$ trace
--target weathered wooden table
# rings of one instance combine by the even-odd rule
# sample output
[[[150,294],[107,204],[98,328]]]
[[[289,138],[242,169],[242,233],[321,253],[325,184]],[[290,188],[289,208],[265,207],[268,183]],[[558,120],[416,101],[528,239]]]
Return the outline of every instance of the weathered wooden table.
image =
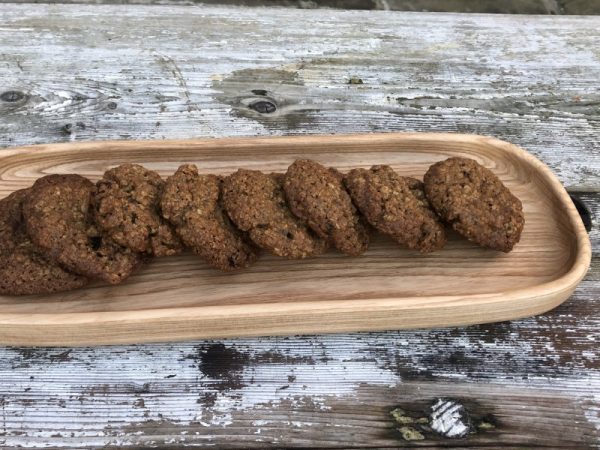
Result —
[[[591,210],[594,257],[590,272],[571,299],[549,314],[508,323],[422,331],[269,338],[94,348],[0,348],[0,446],[97,447],[125,445],[171,447],[179,445],[341,447],[449,446],[582,448],[600,445],[600,294],[599,235],[595,219],[600,207],[600,17],[544,17],[475,15],[164,6],[0,4],[0,146],[96,139],[153,139],[213,136],[413,130],[466,132],[493,135],[525,147],[553,168],[566,187]],[[437,399],[461,404],[443,415],[456,417],[446,435],[459,434],[465,424],[473,430],[467,438],[453,439],[434,432],[426,422]]]

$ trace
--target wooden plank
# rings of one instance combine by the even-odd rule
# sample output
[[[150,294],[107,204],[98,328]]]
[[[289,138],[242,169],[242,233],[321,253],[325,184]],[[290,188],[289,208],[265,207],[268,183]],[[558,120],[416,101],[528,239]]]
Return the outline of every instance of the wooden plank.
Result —
[[[326,14],[310,10],[164,7],[160,6],[28,5],[5,4],[0,13],[0,71],[4,92],[0,106],[0,146],[95,139],[183,138],[197,136],[257,135],[409,130],[470,132],[497,136],[528,149],[548,163],[568,187],[584,190],[596,190],[599,180],[599,59],[600,17],[545,17],[336,11]],[[263,100],[275,105],[274,113],[258,113],[248,106]]]
[[[318,1],[292,0],[202,0],[203,5],[217,5],[222,4],[253,6],[282,6],[307,9],[312,9],[317,7],[346,9],[408,11],[450,12],[473,13],[533,14],[600,14],[600,5],[584,0],[507,0],[500,2],[493,0],[466,1],[462,0],[384,0],[322,0]],[[118,3],[118,0],[46,0],[42,1],[34,0],[0,0],[0,3],[78,3],[109,4]],[[131,0],[125,3],[146,4],[171,4],[180,5],[185,4],[192,5],[199,2],[192,0]]]
[[[170,448],[183,444],[187,446],[202,445],[230,448],[298,447],[315,448],[432,447],[436,445],[482,448],[589,448],[597,444],[597,430],[585,419],[586,401],[575,401],[569,394],[548,390],[512,389],[491,385],[469,385],[461,382],[449,383],[407,382],[391,387],[364,384],[350,401],[346,396],[328,396],[317,403],[317,409],[310,398],[299,393],[293,400],[260,404],[223,411],[222,407],[207,408],[200,404],[164,399],[159,405],[151,393],[138,395],[138,399],[132,402],[130,396],[123,395],[118,386],[104,386],[105,392],[101,394],[94,393],[78,402],[85,419],[84,429],[75,428],[56,401],[50,404],[31,396],[19,399],[31,402],[29,409],[58,414],[44,419],[43,424],[33,416],[27,415],[35,431],[28,437],[19,437],[13,421],[6,421],[10,429],[4,441],[6,446],[22,443],[49,446],[66,443],[68,447],[98,447],[108,444]],[[423,423],[431,414],[431,408],[441,396],[445,399],[464,405],[470,420],[468,436],[461,438],[443,438],[433,431],[431,423]],[[165,408],[182,408],[180,420],[164,415],[160,418],[154,411],[161,411]],[[123,418],[130,420],[131,416],[139,417],[140,423],[120,428]],[[281,389],[281,384],[264,383],[261,388],[272,390]],[[65,392],[55,396],[63,400],[62,405],[72,404]],[[105,419],[110,410],[110,423]],[[218,393],[216,402],[223,402]],[[399,422],[391,415],[396,412]],[[357,409],[357,404],[368,406]]]

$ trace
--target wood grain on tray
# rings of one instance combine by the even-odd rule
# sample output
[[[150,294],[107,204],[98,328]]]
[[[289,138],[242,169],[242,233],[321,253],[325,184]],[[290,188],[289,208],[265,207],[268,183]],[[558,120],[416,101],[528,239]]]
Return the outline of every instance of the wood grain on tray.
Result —
[[[4,343],[62,345],[171,340],[192,338],[409,328],[489,322],[531,315],[551,309],[566,299],[587,270],[590,258],[589,240],[580,219],[564,188],[542,163],[516,146],[491,138],[467,135],[398,133],[342,136],[229,139],[219,140],[96,142],[77,144],[58,144],[6,150],[0,161],[0,197],[32,183],[36,178],[51,173],[79,173],[96,181],[106,169],[125,162],[135,162],[158,171],[163,177],[171,174],[184,162],[196,163],[202,173],[229,174],[241,167],[266,171],[282,171],[297,158],[310,158],[345,172],[353,168],[387,163],[402,175],[421,177],[430,165],[451,156],[471,157],[492,170],[522,201],[527,223],[520,242],[509,255],[485,250],[451,234],[445,250],[424,256],[397,246],[383,236],[375,236],[368,252],[359,258],[347,258],[333,251],[312,260],[288,261],[268,255],[242,273],[225,274],[215,271],[190,254],[157,260],[123,284],[111,287],[95,285],[82,290],[39,297],[0,297],[0,341]]]

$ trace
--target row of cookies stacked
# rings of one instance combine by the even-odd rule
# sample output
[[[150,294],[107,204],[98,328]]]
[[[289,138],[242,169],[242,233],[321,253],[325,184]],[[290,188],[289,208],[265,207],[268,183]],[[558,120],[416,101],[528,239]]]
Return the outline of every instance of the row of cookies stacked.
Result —
[[[241,169],[229,176],[200,175],[195,165],[184,165],[165,181],[155,172],[134,164],[125,164],[109,170],[96,185],[80,175],[51,175],[38,179],[31,188],[20,190],[0,201],[0,293],[13,295],[57,292],[81,287],[94,278],[113,284],[120,283],[148,258],[175,255],[187,247],[215,268],[228,271],[246,267],[256,260],[261,249],[285,258],[299,259],[322,254],[331,246],[348,255],[357,256],[365,252],[369,244],[369,226],[389,235],[399,244],[425,253],[441,249],[446,241],[445,222],[474,242],[492,249],[510,251],[519,238],[524,222],[521,203],[492,172],[469,159],[453,158],[433,165],[425,175],[424,182],[400,176],[388,166],[374,166],[370,169],[354,169],[345,175],[311,160],[296,160],[283,175]]]

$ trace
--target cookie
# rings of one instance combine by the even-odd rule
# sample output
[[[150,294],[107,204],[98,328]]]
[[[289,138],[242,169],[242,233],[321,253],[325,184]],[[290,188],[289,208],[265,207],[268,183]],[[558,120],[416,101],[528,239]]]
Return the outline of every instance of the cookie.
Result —
[[[432,206],[442,219],[450,224],[459,233],[481,246],[509,253],[519,240],[524,224],[524,217],[521,203],[500,180],[495,174],[475,161],[467,158],[454,157],[432,165],[424,176],[425,193]]]
[[[199,175],[196,165],[182,165],[175,174],[167,179],[161,203],[163,217],[175,226],[176,231],[183,242],[212,266],[225,271],[229,271],[247,267],[257,259],[257,254],[253,246],[246,242],[240,231],[235,228],[221,208],[221,181],[216,175]]]
[[[380,165],[365,169],[353,169],[345,176],[345,184],[354,203],[372,226],[379,231],[390,236],[398,243],[423,253],[428,253],[442,248],[446,242],[446,237],[444,227],[433,212],[425,205],[419,181],[415,179],[407,179],[399,175],[390,166]]]
[[[70,290],[85,286],[88,282],[88,278],[68,272],[44,257],[39,250],[32,242],[26,232],[22,216],[22,204],[29,193],[29,189],[24,189],[15,192],[0,201],[0,295],[20,295],[45,294]]]
[[[313,160],[297,160],[288,169],[283,182],[284,189],[291,211],[302,220],[322,238],[328,240],[339,250],[347,255],[358,256],[367,250],[369,242],[369,237],[367,229],[351,200],[343,185],[343,176],[335,169],[325,167]]]
[[[106,172],[101,180],[96,184],[95,207],[95,220],[99,228],[118,244],[135,252],[156,256],[168,256],[178,254],[183,250],[183,246],[171,225],[162,218],[160,211],[160,201],[165,183],[157,173],[136,164],[123,164]]]
[[[417,199],[420,205],[428,209],[435,214],[425,194],[423,182],[415,178],[411,177],[402,177],[407,184],[411,192]]]
[[[281,185],[282,176],[274,174],[269,175],[258,171],[241,169],[225,178],[223,185],[223,206],[230,218],[238,228],[247,233],[251,240],[258,246],[276,255],[292,259],[300,259],[325,253],[327,246],[327,242],[317,236],[300,220],[292,214],[286,202],[284,191]]]
[[[39,247],[47,257],[69,271],[92,278],[100,279],[112,284],[118,284],[127,278],[142,262],[142,257],[128,249],[119,245],[110,238],[99,231],[93,221],[93,196],[96,188],[91,181],[78,175],[50,175],[36,180],[23,206],[23,213],[28,234],[35,245]]]

